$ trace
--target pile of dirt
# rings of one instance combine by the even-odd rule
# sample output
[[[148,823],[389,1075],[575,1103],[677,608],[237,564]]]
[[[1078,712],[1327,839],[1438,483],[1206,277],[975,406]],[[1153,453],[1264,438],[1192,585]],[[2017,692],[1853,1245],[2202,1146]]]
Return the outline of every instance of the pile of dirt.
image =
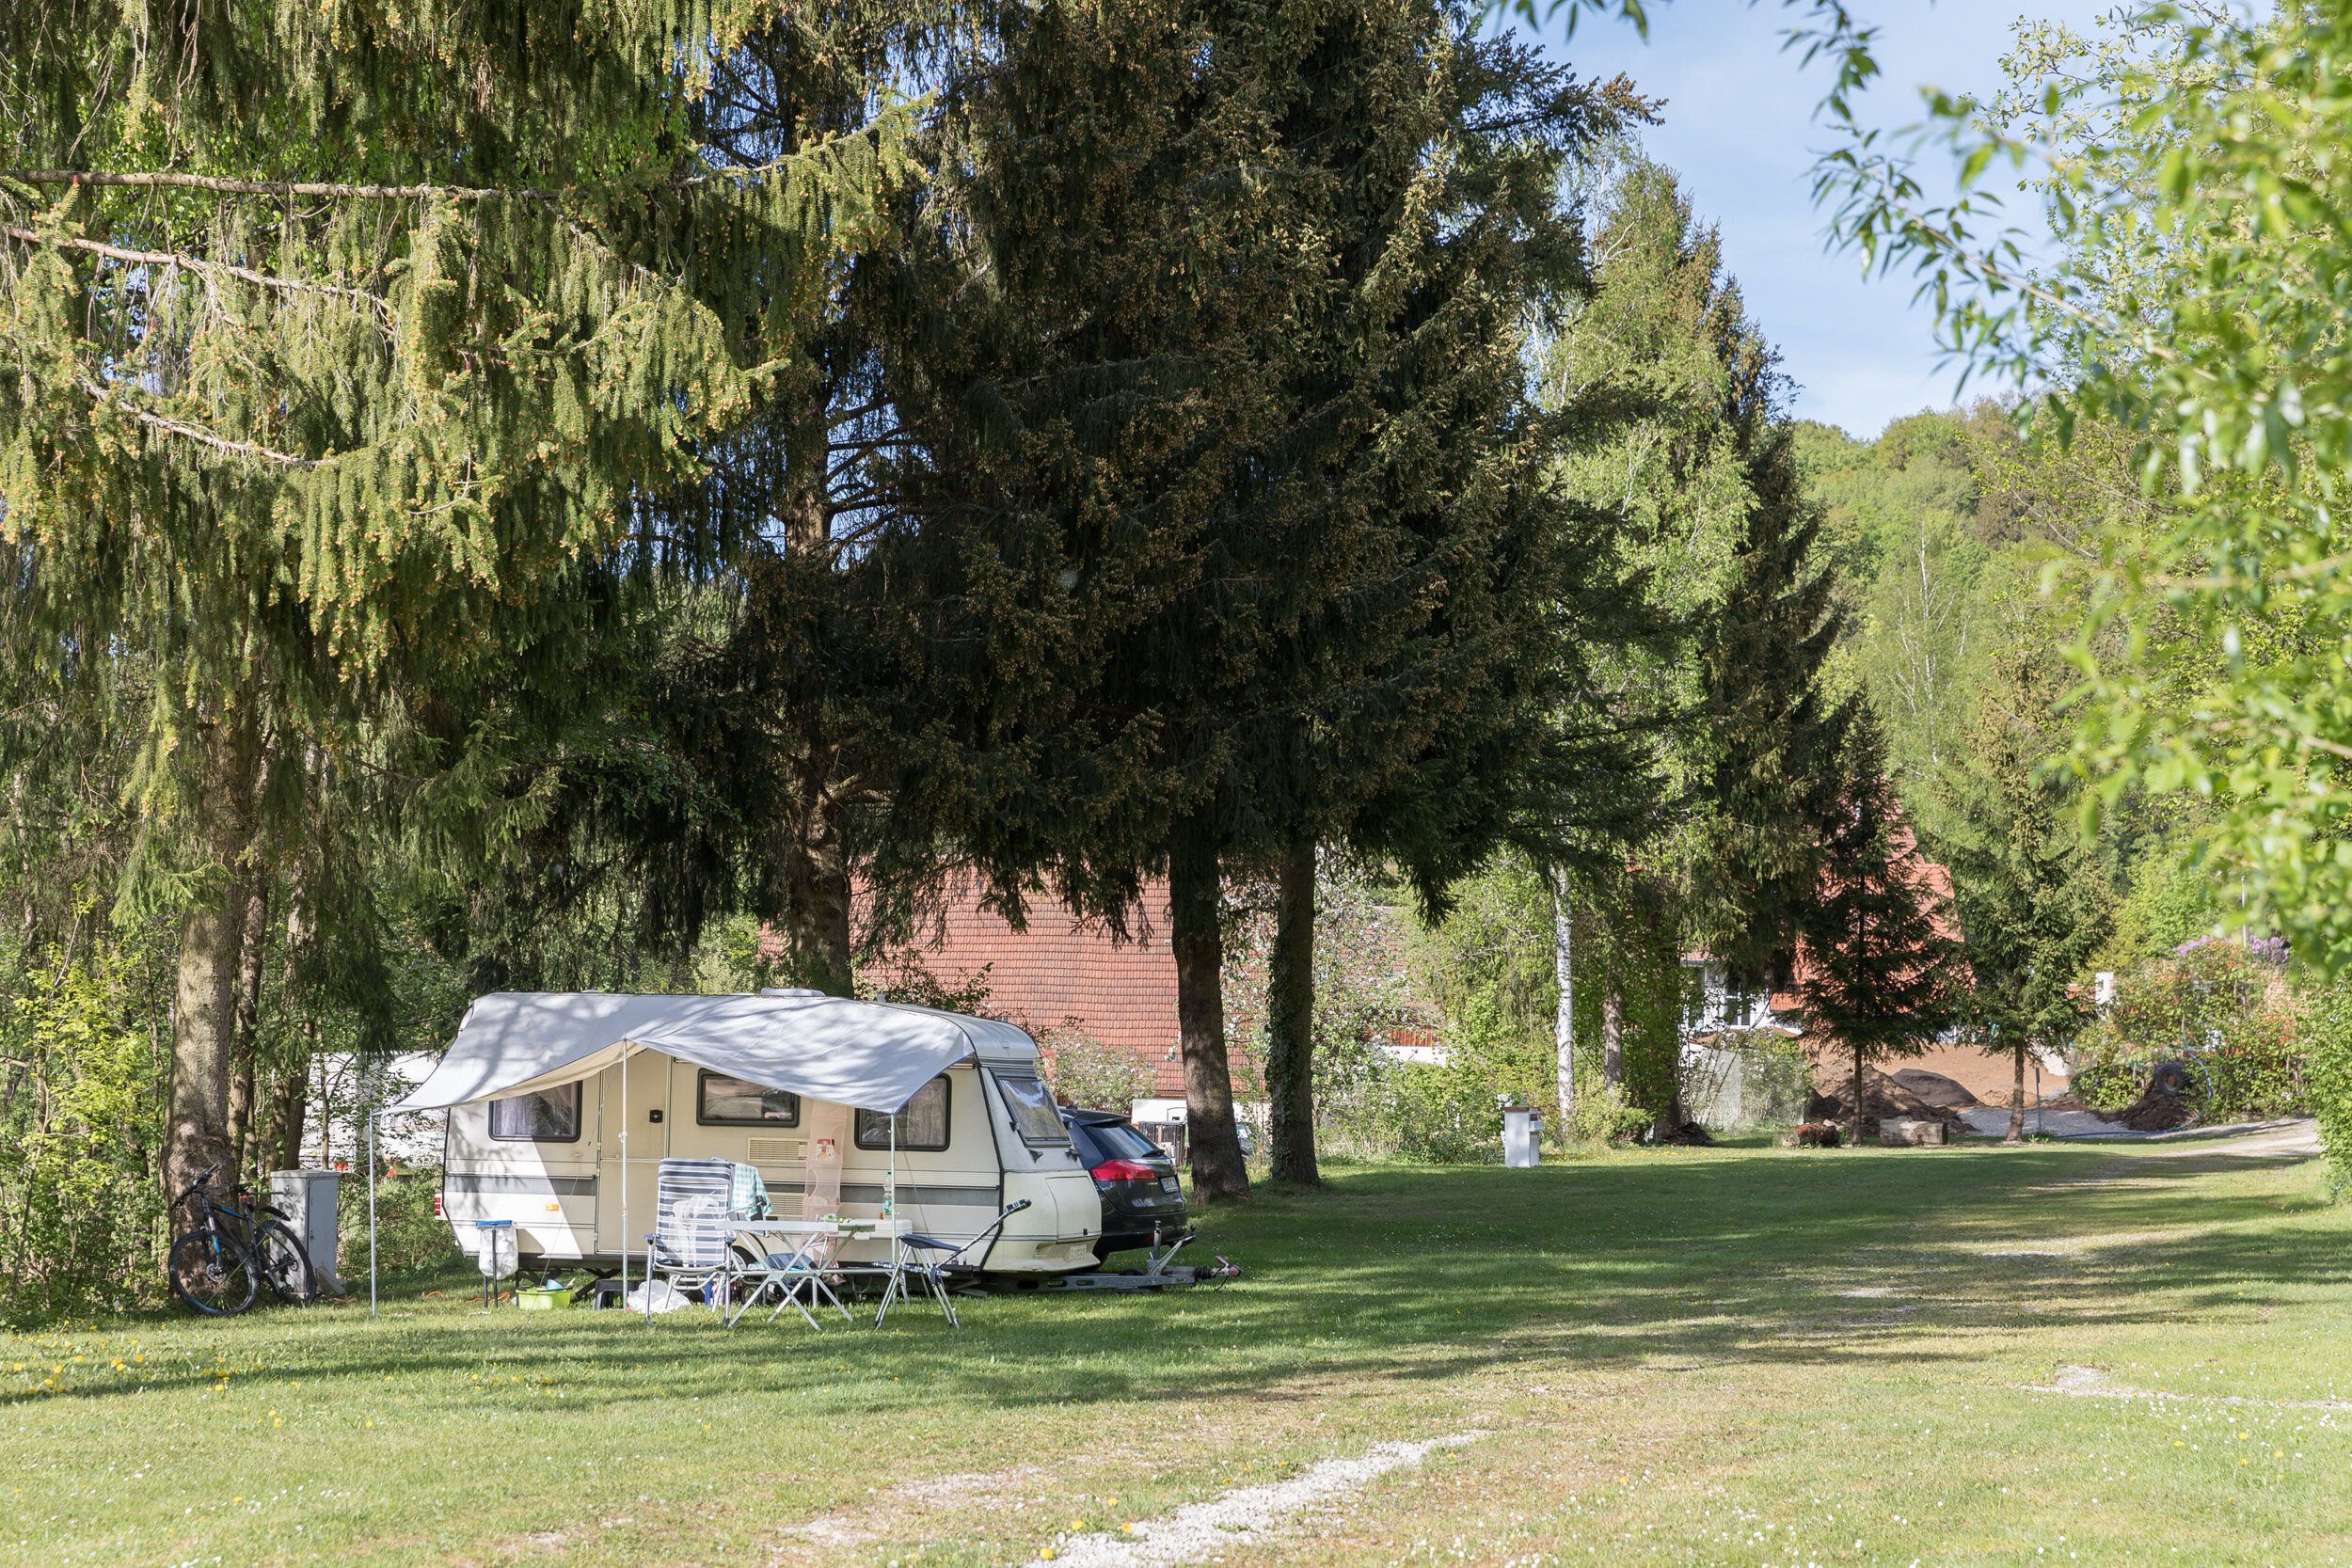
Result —
[[[1931,1103],[1893,1076],[1866,1068],[1863,1077],[1862,1109],[1864,1139],[1875,1138],[1877,1120],[1905,1117],[1940,1121],[1956,1126],[1963,1122],[1959,1109],[1947,1104]],[[1806,1120],[1845,1122],[1852,1113],[1849,1101],[1851,1079],[1841,1073],[1835,1086],[1807,1099]]]
[[[1947,1076],[1917,1068],[1904,1068],[1890,1074],[1893,1080],[1927,1104],[1959,1110],[1968,1109],[1979,1103],[1975,1095],[1963,1085]]]
[[[2177,1097],[2151,1090],[2120,1114],[2119,1119],[2124,1127],[2136,1132],[2161,1132],[2175,1129],[2188,1121],[2193,1114],[2192,1108]]]

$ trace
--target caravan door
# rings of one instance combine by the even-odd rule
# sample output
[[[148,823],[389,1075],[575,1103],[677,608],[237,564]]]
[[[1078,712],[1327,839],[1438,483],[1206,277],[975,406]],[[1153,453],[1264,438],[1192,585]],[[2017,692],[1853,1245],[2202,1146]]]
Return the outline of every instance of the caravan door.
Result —
[[[633,1257],[642,1257],[655,1226],[659,1162],[669,1154],[671,1058],[660,1052],[632,1052],[627,1059],[626,1113],[623,1101],[622,1067],[610,1068],[594,1079],[599,1106],[597,1253],[610,1257],[626,1250]],[[627,1214],[624,1222],[622,1199],[623,1158],[622,1132],[627,1126]]]

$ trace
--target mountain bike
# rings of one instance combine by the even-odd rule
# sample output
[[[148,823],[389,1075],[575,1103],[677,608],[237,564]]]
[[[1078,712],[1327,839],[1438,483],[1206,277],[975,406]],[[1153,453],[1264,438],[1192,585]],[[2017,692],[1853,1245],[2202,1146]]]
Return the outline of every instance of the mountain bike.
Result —
[[[210,1315],[236,1315],[250,1307],[262,1281],[282,1301],[307,1305],[316,1294],[310,1264],[298,1240],[283,1223],[284,1212],[256,1201],[246,1183],[233,1183],[229,1203],[215,1202],[206,1189],[221,1163],[215,1162],[179,1196],[172,1208],[192,1203],[197,1206],[197,1224],[174,1239],[167,1257],[167,1275],[174,1292],[194,1310]]]

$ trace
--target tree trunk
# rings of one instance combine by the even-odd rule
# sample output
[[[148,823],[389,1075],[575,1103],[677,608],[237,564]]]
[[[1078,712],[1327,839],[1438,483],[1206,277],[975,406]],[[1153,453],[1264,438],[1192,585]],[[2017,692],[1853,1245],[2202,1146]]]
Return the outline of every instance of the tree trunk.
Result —
[[[1222,942],[1218,915],[1220,867],[1215,851],[1189,845],[1171,852],[1169,864],[1172,942],[1177,974],[1179,1035],[1186,1093],[1187,1140],[1197,1198],[1206,1201],[1247,1198],[1249,1181],[1235,1126],[1221,993]]]
[[[821,698],[812,692],[789,696],[783,721],[798,746],[791,771],[796,808],[786,855],[784,938],[792,983],[844,996],[853,995],[851,898],[847,831],[848,757],[841,736],[830,732]],[[788,610],[793,584],[825,569],[832,549],[824,479],[826,467],[825,398],[821,389],[805,395],[799,411],[802,422],[791,437],[789,486],[780,508],[789,565],[772,584]]]
[[[235,1023],[234,1059],[227,1117],[234,1148],[235,1169],[242,1173],[251,1166],[258,1156],[256,1117],[256,1077],[259,1008],[266,947],[269,881],[257,859],[246,875]]]
[[[1850,1143],[1858,1148],[1861,1142],[1862,1103],[1864,1055],[1862,1047],[1857,1043],[1852,1049],[1851,1098],[1850,1105]]]
[[[1276,1180],[1313,1185],[1319,1182],[1315,1144],[1313,1085],[1314,926],[1316,914],[1316,845],[1311,839],[1286,849],[1278,867],[1279,901],[1267,987],[1268,1047],[1265,1074],[1268,1092],[1271,1176]]]
[[[1602,1075],[1605,1085],[1621,1088],[1624,1081],[1624,1002],[1621,976],[1617,963],[1613,959],[1605,972],[1602,1004]]]
[[[249,844],[254,747],[249,720],[239,716],[204,726],[192,826],[198,863],[210,863],[217,881],[183,917],[174,997],[172,1059],[167,1106],[164,1174],[167,1199],[176,1198],[207,1166],[230,1159],[229,1090],[243,928],[245,875],[237,862]]]
[[[298,1066],[291,1066],[279,1075],[271,1097],[263,1151],[277,1169],[301,1169],[301,1142],[308,1101],[309,1066],[306,1053]]]
[[[1670,1092],[1665,1107],[1653,1117],[1652,1141],[1661,1143],[1679,1138],[1684,1124],[1690,1119],[1680,1099],[1678,1085]]]
[[[2022,1145],[2025,1120],[2024,1114],[2026,1046],[2021,1042],[2013,1051],[2013,1088],[2010,1122],[2004,1141],[2005,1145]]]
[[[1558,1102],[1557,1136],[1564,1140],[1569,1135],[1575,1106],[1575,1086],[1573,1066],[1573,1011],[1572,911],[1565,876],[1555,872],[1551,879],[1554,903],[1553,927],[1555,973],[1558,990],[1554,1024],[1555,1061]]]
[[[852,995],[854,976],[851,945],[851,895],[845,827],[846,806],[831,774],[838,753],[827,749],[801,772],[802,820],[796,842],[788,847],[784,927],[787,960],[794,983],[842,996]]]

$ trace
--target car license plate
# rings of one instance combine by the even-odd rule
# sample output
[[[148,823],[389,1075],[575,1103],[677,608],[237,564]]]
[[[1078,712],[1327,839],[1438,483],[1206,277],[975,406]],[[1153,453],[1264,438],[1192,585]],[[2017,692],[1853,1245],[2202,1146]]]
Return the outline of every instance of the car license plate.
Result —
[[[1162,1177],[1160,1180],[1160,1185],[1163,1191],[1173,1194],[1181,1192],[1181,1184],[1178,1179],[1174,1177]]]

